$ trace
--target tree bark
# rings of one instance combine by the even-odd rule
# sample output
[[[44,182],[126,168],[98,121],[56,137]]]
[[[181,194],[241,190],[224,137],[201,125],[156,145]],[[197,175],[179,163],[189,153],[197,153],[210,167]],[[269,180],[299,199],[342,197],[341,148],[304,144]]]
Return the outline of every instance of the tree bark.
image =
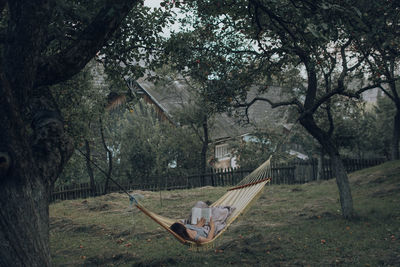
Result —
[[[336,181],[339,191],[342,215],[347,219],[350,219],[354,217],[353,204],[351,191],[348,178],[347,173],[343,164],[343,162],[338,153],[333,150],[330,155],[332,161],[332,165],[334,169],[334,173],[336,177]]]
[[[90,145],[88,140],[86,138],[85,140],[86,158],[86,163],[87,171],[89,176],[90,182],[90,186],[91,194],[93,197],[96,196],[96,190],[94,176],[93,170],[90,159],[92,158],[91,155]]]
[[[391,158],[392,160],[396,160],[400,159],[399,147],[400,135],[400,102],[397,106],[396,104],[396,113],[394,117],[394,121],[393,125],[394,125],[391,142]]]
[[[101,117],[99,121],[100,125],[100,131],[102,143],[104,148],[106,152],[108,164],[108,169],[105,182],[104,189],[103,193],[104,195],[108,193],[109,181],[112,174],[113,164],[112,165],[113,157],[111,152],[108,148],[105,139],[104,135],[103,124],[101,119]]]
[[[201,180],[203,186],[205,183],[205,179],[207,160],[207,154],[209,139],[208,128],[208,124],[207,115],[204,115],[203,120],[203,126],[202,124],[203,130],[203,135],[201,155],[201,163],[200,168]]]
[[[341,159],[337,148],[329,135],[317,126],[311,114],[301,117],[300,122],[303,126],[321,145],[324,150],[329,155],[332,160],[333,167],[336,180],[339,192],[341,207],[342,214],[344,218],[349,219],[354,218],[354,213],[353,204],[350,186],[346,170]]]
[[[8,20],[6,40],[2,45],[0,64],[0,208],[0,266],[51,266],[49,243],[49,202],[50,190],[73,152],[73,146],[64,130],[63,121],[48,86],[68,79],[82,69],[111,36],[122,20],[138,1],[130,0],[107,0],[104,7],[92,22],[68,49],[50,57],[46,44],[52,12],[49,0],[25,1],[8,1]]]
[[[317,181],[319,181],[323,179],[323,160],[324,156],[322,151],[322,149],[318,155],[317,164]]]
[[[0,266],[50,266],[49,235],[49,214],[48,210],[50,191],[56,179],[72,153],[73,149],[72,143],[64,132],[64,127],[59,115],[51,100],[45,97],[31,98],[31,104],[28,109],[28,113],[21,116],[19,112],[19,105],[12,94],[13,90],[6,78],[2,74],[0,90],[1,101],[0,110],[0,124],[2,128],[0,132],[0,161],[7,164],[1,164],[0,179]],[[29,128],[24,120],[27,116],[33,119]]]

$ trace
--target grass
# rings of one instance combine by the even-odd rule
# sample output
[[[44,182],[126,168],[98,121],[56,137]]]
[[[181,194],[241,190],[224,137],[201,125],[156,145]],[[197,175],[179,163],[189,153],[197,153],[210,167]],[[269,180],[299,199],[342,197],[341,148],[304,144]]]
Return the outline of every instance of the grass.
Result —
[[[115,193],[95,198],[58,202],[50,206],[50,241],[54,266],[222,266],[227,265],[260,266],[400,266],[400,161],[394,161],[350,174],[350,180],[357,219],[350,221],[341,218],[338,191],[334,180],[298,185],[280,185],[268,186],[261,197],[249,211],[231,226],[217,242],[215,248],[206,252],[195,252],[182,245],[158,225],[136,209],[129,206],[127,195]],[[206,187],[197,189],[156,192],[138,192],[145,196],[142,202],[145,206],[158,213],[172,218],[186,218],[191,207],[198,200],[216,200],[225,192],[226,188],[220,187]]]

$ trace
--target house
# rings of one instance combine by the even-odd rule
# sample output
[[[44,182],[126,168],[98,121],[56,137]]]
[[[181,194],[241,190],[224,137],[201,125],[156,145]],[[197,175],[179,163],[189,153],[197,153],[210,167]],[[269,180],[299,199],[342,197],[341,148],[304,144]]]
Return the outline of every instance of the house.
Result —
[[[240,139],[244,141],[249,141],[256,127],[264,126],[265,127],[275,127],[276,125],[285,123],[287,108],[283,107],[274,109],[266,102],[258,101],[249,108],[248,113],[249,123],[240,123],[227,113],[216,114],[210,127],[209,132],[211,147],[214,155],[210,162],[214,168],[222,169],[236,167],[236,159],[228,142],[233,139]],[[128,85],[133,94],[140,96],[147,102],[153,104],[160,119],[178,125],[178,122],[174,120],[173,114],[176,110],[180,109],[191,100],[192,96],[184,81],[172,81],[168,83],[161,88],[148,80],[142,79],[135,81],[129,81]],[[271,87],[266,96],[273,101],[278,101],[282,99],[280,87]],[[250,100],[257,96],[257,90],[254,86],[247,95]]]
[[[239,138],[246,142],[253,141],[252,135],[256,127],[266,127],[271,128],[280,125],[287,130],[286,120],[287,114],[287,108],[283,107],[272,109],[270,105],[265,102],[257,101],[248,111],[250,123],[246,124],[239,124],[233,117],[226,113],[218,114],[215,118],[210,130],[211,148],[214,154],[212,161],[214,168],[223,168],[236,167],[236,159],[232,154],[232,149],[229,144],[230,140]],[[153,83],[143,78],[136,80],[127,79],[127,84],[129,89],[132,93],[142,97],[148,103],[152,103],[160,120],[168,121],[174,125],[178,125],[178,122],[174,120],[173,114],[175,110],[182,108],[183,105],[188,103],[192,97],[184,82],[172,81],[160,89]],[[268,92],[260,96],[266,97],[273,101],[280,101],[285,98],[281,87],[270,86]],[[381,91],[377,88],[364,92],[362,95],[363,100],[371,105],[375,102]],[[104,73],[101,66],[98,65],[93,69],[97,87],[105,85]],[[285,146],[284,150],[300,159],[307,159],[307,155],[300,153],[301,149],[294,144],[289,144],[289,146]],[[251,100],[258,95],[257,88],[252,88],[248,93],[248,100]],[[358,84],[352,84],[352,86],[358,86]],[[111,101],[113,104],[117,101]]]

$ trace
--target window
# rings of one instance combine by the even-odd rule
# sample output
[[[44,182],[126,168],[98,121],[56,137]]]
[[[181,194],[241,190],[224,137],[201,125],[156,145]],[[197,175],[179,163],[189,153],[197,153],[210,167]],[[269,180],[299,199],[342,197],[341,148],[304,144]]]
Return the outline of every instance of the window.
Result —
[[[216,159],[220,159],[225,157],[229,157],[228,146],[228,144],[223,144],[219,145],[216,145],[215,148],[215,157]]]

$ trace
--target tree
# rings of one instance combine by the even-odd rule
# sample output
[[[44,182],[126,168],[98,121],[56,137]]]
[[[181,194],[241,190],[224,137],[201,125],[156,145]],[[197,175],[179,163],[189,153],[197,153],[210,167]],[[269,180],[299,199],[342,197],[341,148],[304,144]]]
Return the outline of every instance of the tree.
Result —
[[[400,56],[400,23],[399,16],[400,6],[398,1],[359,1],[356,6],[360,11],[359,23],[350,25],[346,30],[350,32],[355,40],[356,49],[362,52],[366,58],[367,69],[369,73],[368,79],[376,83],[387,97],[391,100],[396,108],[396,112],[393,118],[393,122],[391,142],[391,159],[395,160],[400,158],[399,146],[400,138],[400,96],[397,82],[400,78],[398,72]]]
[[[91,162],[93,159],[93,141],[95,137],[99,135],[96,127],[99,118],[103,115],[106,104],[106,96],[109,92],[109,88],[99,85],[95,80],[94,71],[97,65],[92,61],[79,73],[71,79],[53,86],[50,90],[60,92],[53,96],[60,110],[63,115],[66,131],[73,141],[75,147],[79,146],[84,148],[86,160],[86,170],[89,177],[90,187],[93,195],[95,195],[95,177],[96,173]],[[82,182],[81,177],[85,177],[82,166],[79,159],[82,159],[82,155],[77,155],[78,160],[73,160],[64,170],[61,175],[61,183],[71,183]],[[74,177],[71,182],[69,177]],[[74,87],[76,90],[69,90]]]
[[[195,136],[196,136],[201,145],[199,163],[197,169],[203,180],[207,169],[208,148],[210,141],[210,131],[212,127],[212,122],[216,111],[210,106],[208,101],[204,97],[201,92],[203,87],[207,80],[204,80],[198,77],[194,79],[183,77],[180,72],[177,72],[181,66],[175,62],[181,60],[180,54],[171,55],[172,53],[167,49],[171,65],[177,64],[172,69],[164,65],[158,74],[164,77],[157,79],[156,88],[163,91],[173,98],[177,105],[174,110],[171,110],[171,114],[175,122],[181,127],[185,128]]]
[[[201,159],[199,169],[202,176],[206,173],[208,148],[210,141],[211,123],[216,114],[227,110],[226,106],[231,102],[233,97],[238,97],[235,93],[238,88],[243,87],[245,83],[249,83],[252,77],[251,75],[244,76],[240,71],[246,63],[238,52],[236,55],[232,53],[227,57],[229,51],[242,48],[243,46],[239,41],[230,36],[229,45],[221,45],[216,38],[220,37],[212,33],[219,28],[218,22],[210,20],[204,21],[192,12],[190,4],[187,10],[185,5],[177,4],[186,12],[185,17],[180,20],[182,30],[176,33],[171,33],[169,40],[165,43],[164,52],[163,63],[168,64],[169,68],[176,72],[181,83],[185,85],[191,97],[185,100],[187,105],[179,115],[179,119],[182,124],[190,127],[199,138],[202,144],[201,155]],[[240,76],[242,79],[234,79],[235,76]],[[214,96],[220,91],[219,97]],[[193,30],[188,30],[194,25]]]
[[[49,86],[68,80],[80,71],[112,37],[132,8],[132,14],[139,14],[141,5],[139,0],[87,1],[0,1],[1,15],[1,33],[0,98],[0,170],[0,266],[50,266],[49,235],[49,219],[48,208],[50,188],[56,180],[73,152],[73,144],[66,133],[64,123],[53,96],[58,91],[52,91]],[[134,20],[146,20],[145,15]]]
[[[358,136],[365,154],[366,153],[374,154],[374,157],[383,157],[387,159],[391,159],[391,147],[393,122],[396,112],[396,108],[394,105],[392,100],[385,96],[379,96],[376,104],[365,111],[362,118]]]
[[[172,125],[167,121],[163,121],[159,119],[156,112],[152,106],[141,100],[127,112],[124,115],[123,131],[119,156],[120,160],[119,168],[121,173],[120,178],[131,182],[140,183],[146,183],[148,179],[154,176],[161,177],[171,174],[177,174],[186,175],[198,169],[199,155],[195,152],[200,150],[200,146],[193,133],[183,127]]]
[[[201,18],[200,21],[219,26],[211,33],[217,36],[214,40],[224,40],[217,43],[221,46],[229,46],[226,36],[243,36],[242,49],[231,49],[227,57],[239,54],[243,57],[248,59],[248,63],[243,65],[242,72],[248,76],[259,77],[261,91],[267,90],[265,85],[271,84],[274,74],[288,69],[297,68],[304,73],[305,85],[299,82],[299,86],[291,87],[292,98],[279,102],[273,102],[266,98],[258,97],[247,103],[240,102],[233,98],[233,105],[247,108],[257,101],[264,101],[275,107],[290,105],[296,108],[298,112],[298,121],[320,144],[323,149],[332,159],[337,183],[339,191],[342,213],[345,218],[352,218],[354,214],[352,197],[347,175],[337,145],[333,139],[335,124],[332,114],[332,106],[341,101],[341,96],[352,97],[359,97],[363,91],[373,88],[377,84],[351,86],[350,81],[355,77],[360,77],[363,69],[363,64],[367,55],[350,49],[355,43],[355,39],[343,29],[352,24],[359,23],[358,16],[358,9],[349,1],[343,1],[339,4],[335,4],[328,1],[313,2],[295,1],[260,1],[256,0],[242,1],[221,1],[210,9],[209,1],[198,0],[191,4]],[[227,95],[246,95],[246,88],[234,87],[235,89],[228,88],[228,94],[214,89],[215,98],[223,99]],[[324,115],[328,123],[324,125],[318,121],[318,115]]]

